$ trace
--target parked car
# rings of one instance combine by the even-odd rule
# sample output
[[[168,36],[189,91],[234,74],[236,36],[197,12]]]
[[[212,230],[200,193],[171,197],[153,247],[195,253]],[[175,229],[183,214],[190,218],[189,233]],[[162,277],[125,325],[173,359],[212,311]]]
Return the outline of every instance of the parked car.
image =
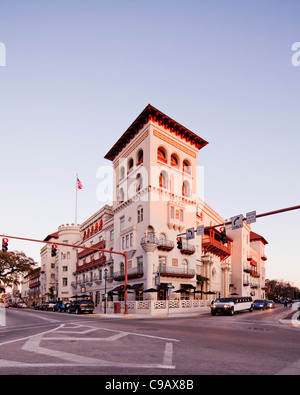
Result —
[[[5,308],[9,308],[9,304],[4,302],[1,302],[0,305],[0,307]]]
[[[267,301],[264,299],[260,299],[262,300],[254,300],[253,305],[253,309],[254,309],[261,310],[259,309],[265,310],[267,307]]]
[[[27,305],[25,303],[21,302],[20,301],[17,305],[18,308],[27,308]]]
[[[265,308],[270,309],[274,308],[273,309],[276,307],[275,306],[275,302],[272,300],[267,300],[267,307]]]
[[[54,301],[48,301],[43,303],[43,307],[42,309],[47,311],[52,310],[53,310],[54,306],[55,308],[56,302]]]
[[[65,312],[67,309],[67,308],[70,304],[70,302],[68,301],[61,301],[61,300],[57,302],[53,309],[53,311]]]
[[[94,310],[94,305],[92,301],[88,299],[81,299],[71,302],[67,309],[67,312],[70,314],[74,312],[77,314],[83,313],[87,313],[92,314]]]

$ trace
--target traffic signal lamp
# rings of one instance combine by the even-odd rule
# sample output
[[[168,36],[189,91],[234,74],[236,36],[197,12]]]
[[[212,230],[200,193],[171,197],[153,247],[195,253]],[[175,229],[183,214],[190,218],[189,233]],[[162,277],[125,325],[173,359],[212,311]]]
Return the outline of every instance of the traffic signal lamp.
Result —
[[[57,255],[57,245],[53,244],[52,246],[52,250],[51,255],[53,257]]]
[[[8,250],[8,240],[9,242],[8,238],[3,238],[2,241],[2,252],[7,252]]]
[[[181,250],[182,248],[182,238],[181,237],[177,237],[177,249]]]
[[[223,244],[227,244],[227,240],[225,227],[223,227],[220,229],[220,233],[221,241]]]

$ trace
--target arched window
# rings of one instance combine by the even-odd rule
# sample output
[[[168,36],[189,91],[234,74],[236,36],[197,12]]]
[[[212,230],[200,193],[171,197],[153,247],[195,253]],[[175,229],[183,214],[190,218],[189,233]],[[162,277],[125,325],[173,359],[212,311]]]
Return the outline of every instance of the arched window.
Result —
[[[139,172],[136,177],[136,192],[140,191],[142,189],[143,183],[142,175]]]
[[[183,163],[183,172],[188,173],[186,174],[191,174],[191,166],[189,161],[188,160],[184,160]]]
[[[188,272],[188,261],[185,259],[182,261],[183,273],[187,274]]]
[[[168,189],[168,175],[166,171],[162,171],[160,174],[159,179],[159,185],[161,188]]]
[[[125,177],[125,169],[123,165],[120,169],[120,181],[124,179]]]
[[[159,238],[159,240],[164,241],[166,240],[166,235],[164,233],[160,233]]]
[[[162,162],[165,163],[167,163],[167,156],[166,151],[163,147],[159,147],[157,151],[157,159]]]
[[[182,195],[185,197],[190,197],[191,192],[190,190],[190,186],[188,181],[184,181],[182,187]]]
[[[133,170],[134,162],[132,158],[131,157],[128,161],[128,167],[127,172],[128,174]]]
[[[150,225],[149,225],[146,230],[146,234],[148,238],[149,243],[150,242],[154,242],[154,235],[155,237],[154,228]]]
[[[171,166],[174,167],[179,168],[179,159],[177,155],[173,153],[171,156]]]
[[[143,163],[143,151],[142,149],[138,151],[137,156],[137,162],[136,164],[137,166]]]
[[[123,188],[120,188],[119,193],[119,203],[123,203],[124,201],[124,192]]]

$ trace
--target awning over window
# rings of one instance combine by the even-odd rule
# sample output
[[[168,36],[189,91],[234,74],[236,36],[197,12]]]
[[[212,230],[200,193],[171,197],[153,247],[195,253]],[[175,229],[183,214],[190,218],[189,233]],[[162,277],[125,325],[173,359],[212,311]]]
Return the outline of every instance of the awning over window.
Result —
[[[191,284],[180,284],[181,289],[187,290],[192,289],[190,290],[194,290],[196,287]]]
[[[135,284],[128,286],[129,289],[134,290],[138,290],[142,289],[144,284],[142,283],[137,283],[139,284]]]

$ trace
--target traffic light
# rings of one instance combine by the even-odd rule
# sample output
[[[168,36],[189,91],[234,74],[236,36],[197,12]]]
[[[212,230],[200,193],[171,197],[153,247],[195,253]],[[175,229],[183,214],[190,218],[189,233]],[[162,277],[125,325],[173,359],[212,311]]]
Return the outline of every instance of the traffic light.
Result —
[[[177,237],[177,249],[181,250],[182,248],[182,238],[181,237]]]
[[[223,244],[227,244],[227,240],[225,227],[222,227],[220,230],[220,234],[221,240]]]
[[[8,250],[8,240],[9,242],[8,238],[3,238],[2,241],[2,252],[7,252]]]
[[[52,250],[51,255],[53,257],[57,255],[57,245],[53,244],[52,246]]]

